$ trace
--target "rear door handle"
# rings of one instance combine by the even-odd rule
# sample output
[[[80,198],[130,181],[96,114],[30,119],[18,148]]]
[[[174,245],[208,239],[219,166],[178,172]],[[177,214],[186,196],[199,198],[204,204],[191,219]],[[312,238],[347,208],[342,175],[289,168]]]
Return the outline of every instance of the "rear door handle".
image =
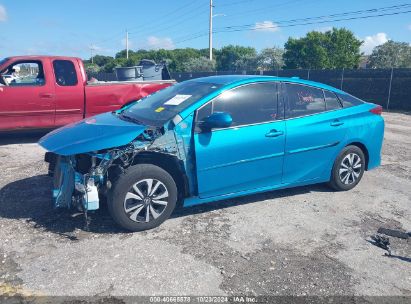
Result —
[[[343,125],[345,123],[338,120],[336,120],[332,122],[331,121],[330,126],[334,126],[334,127]]]
[[[283,131],[279,131],[274,129],[272,130],[271,130],[267,133],[264,135],[267,137],[277,137],[283,135],[284,133]]]
[[[39,96],[41,98],[53,98],[54,96],[54,94],[50,93],[40,93]]]

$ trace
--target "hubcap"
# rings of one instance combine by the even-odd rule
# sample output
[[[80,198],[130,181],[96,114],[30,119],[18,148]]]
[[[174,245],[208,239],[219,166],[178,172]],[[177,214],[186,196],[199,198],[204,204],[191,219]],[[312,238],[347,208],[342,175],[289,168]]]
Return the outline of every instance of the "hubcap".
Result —
[[[161,181],[154,179],[145,179],[139,181],[132,186],[127,193],[124,202],[124,208],[125,212],[130,219],[136,222],[148,222],[157,219],[165,210],[168,204],[167,199],[169,195],[167,188]]]
[[[361,159],[359,155],[355,153],[350,153],[344,157],[340,165],[339,172],[339,177],[342,183],[347,184],[347,185],[352,184],[356,182],[360,176],[362,168],[362,164]]]

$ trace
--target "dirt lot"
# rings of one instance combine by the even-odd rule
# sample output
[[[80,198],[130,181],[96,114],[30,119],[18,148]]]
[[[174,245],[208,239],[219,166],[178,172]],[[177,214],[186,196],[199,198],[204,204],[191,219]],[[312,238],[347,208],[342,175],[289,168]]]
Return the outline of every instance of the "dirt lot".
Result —
[[[69,212],[52,210],[50,196],[51,182],[44,163],[42,149],[35,144],[36,137],[16,138],[12,136],[0,139],[0,293],[15,293],[25,295],[98,295],[102,296],[139,295],[229,295],[238,294],[261,295],[411,295],[411,244],[405,240],[391,238],[394,256],[386,257],[383,250],[367,242],[380,226],[411,231],[411,116],[403,114],[385,114],[386,128],[382,166],[365,174],[360,184],[350,192],[336,193],[321,185],[272,192],[179,211],[159,228],[141,233],[124,233],[113,224],[105,208],[92,215],[90,231],[85,231],[83,216]]]

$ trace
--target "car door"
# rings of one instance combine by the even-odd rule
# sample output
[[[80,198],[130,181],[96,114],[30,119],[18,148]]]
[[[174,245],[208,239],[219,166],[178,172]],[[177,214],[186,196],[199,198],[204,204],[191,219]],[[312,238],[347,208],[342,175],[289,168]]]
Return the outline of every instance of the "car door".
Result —
[[[207,116],[215,112],[226,112],[232,116],[233,122],[229,128],[215,129],[208,131],[201,131],[197,126],[194,133],[194,138],[197,176],[199,196],[203,198],[223,195],[267,187],[272,187],[281,183],[285,140],[285,124],[283,118],[283,107],[278,102],[277,86],[275,82],[265,82],[244,85],[224,92],[198,110],[196,114],[197,125]]]
[[[52,62],[55,79],[56,105],[56,114],[55,125],[60,126],[81,120],[83,118],[84,106],[84,83],[78,79],[82,79],[80,73],[79,68],[76,69],[76,63],[71,60],[56,59]]]
[[[283,83],[283,88],[280,93],[285,95],[286,103],[286,128],[287,136],[285,150],[285,155],[283,183],[295,183],[313,180],[328,180],[334,160],[336,154],[340,151],[347,131],[344,118],[340,117],[340,111],[341,105],[334,93],[317,88],[299,84],[289,83]],[[326,106],[325,98],[328,101]]]
[[[10,64],[5,70],[1,71],[2,74],[11,75],[8,79],[8,86],[4,85],[0,86],[0,130],[8,130],[24,128],[48,128],[54,126],[55,101],[54,96],[54,86],[52,80],[45,77],[44,70],[49,68],[49,61],[31,60],[23,61],[19,60]]]

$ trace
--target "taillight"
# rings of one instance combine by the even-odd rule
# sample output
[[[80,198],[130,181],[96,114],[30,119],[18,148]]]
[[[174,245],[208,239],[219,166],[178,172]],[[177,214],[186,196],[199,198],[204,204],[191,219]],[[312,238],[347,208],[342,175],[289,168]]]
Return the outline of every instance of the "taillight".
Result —
[[[377,115],[381,115],[382,113],[382,106],[379,106],[379,105],[369,110],[369,112],[370,112]]]

